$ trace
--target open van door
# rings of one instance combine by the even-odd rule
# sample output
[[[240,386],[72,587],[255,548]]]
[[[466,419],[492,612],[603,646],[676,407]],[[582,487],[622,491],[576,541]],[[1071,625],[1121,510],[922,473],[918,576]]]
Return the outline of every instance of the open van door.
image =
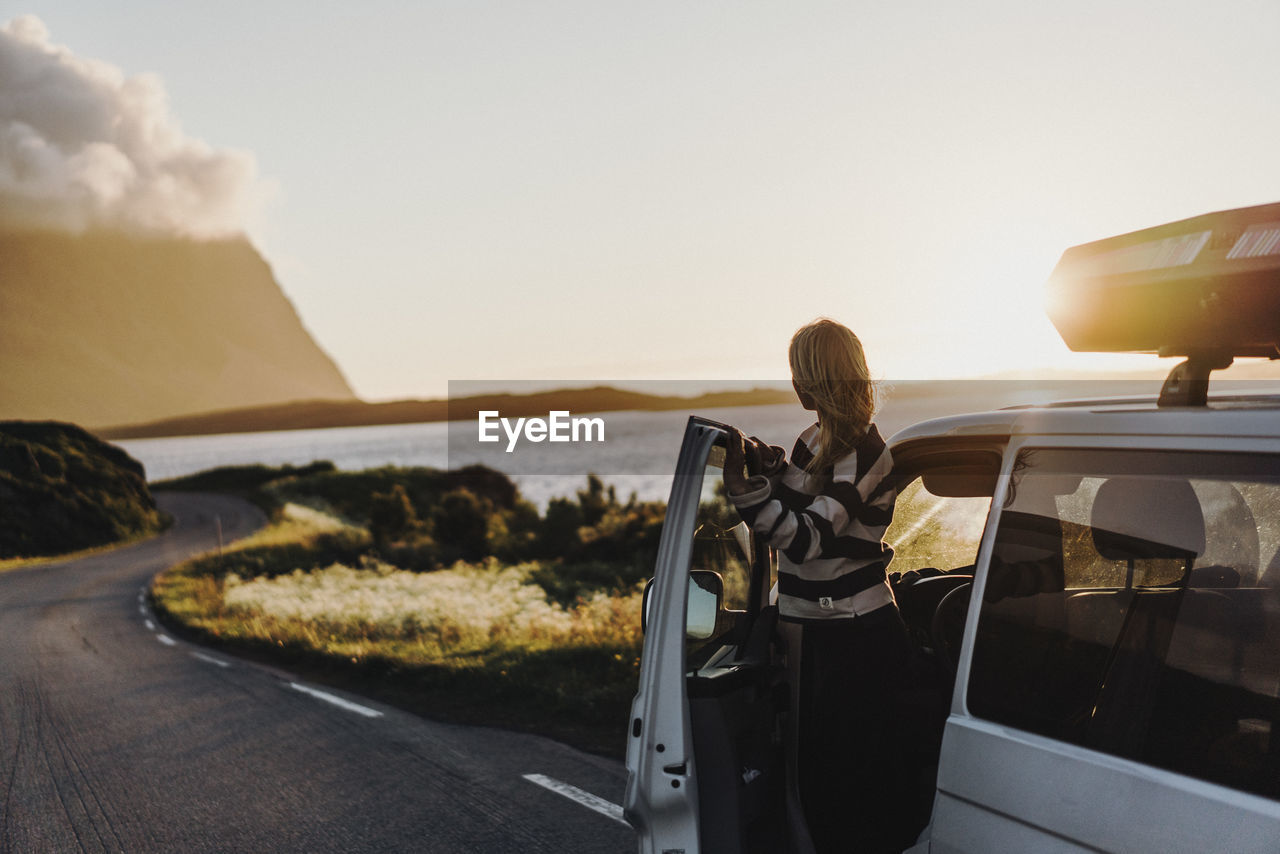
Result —
[[[625,814],[638,833],[641,853],[786,851],[786,778],[782,735],[788,695],[775,637],[777,610],[769,601],[773,577],[772,556],[741,520],[725,495],[722,481],[726,425],[691,416],[681,448],[660,542],[654,578],[645,596],[645,638],[638,693],[633,703],[627,750],[628,783],[624,803]]]

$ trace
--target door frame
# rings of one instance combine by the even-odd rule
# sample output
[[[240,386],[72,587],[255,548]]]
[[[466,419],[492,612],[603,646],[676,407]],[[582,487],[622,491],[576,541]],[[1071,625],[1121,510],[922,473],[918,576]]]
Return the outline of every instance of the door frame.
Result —
[[[641,852],[681,851],[692,854],[700,851],[697,778],[686,680],[686,615],[688,582],[696,522],[706,465],[713,446],[726,435],[726,425],[691,415],[683,437],[658,548],[637,694],[633,702],[627,747],[628,782],[624,802],[624,814],[637,832]]]

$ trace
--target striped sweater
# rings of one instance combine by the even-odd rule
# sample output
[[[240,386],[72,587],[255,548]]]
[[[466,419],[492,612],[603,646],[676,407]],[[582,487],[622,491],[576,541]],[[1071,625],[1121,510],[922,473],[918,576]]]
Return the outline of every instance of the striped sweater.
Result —
[[[893,461],[874,423],[851,452],[821,477],[810,477],[804,470],[820,444],[819,428],[816,423],[799,436],[789,462],[781,459],[768,473],[755,475],[747,480],[748,491],[729,496],[744,520],[778,552],[778,604],[781,617],[795,621],[853,618],[894,602],[885,572],[894,551],[882,538],[892,516],[897,492],[889,476]]]

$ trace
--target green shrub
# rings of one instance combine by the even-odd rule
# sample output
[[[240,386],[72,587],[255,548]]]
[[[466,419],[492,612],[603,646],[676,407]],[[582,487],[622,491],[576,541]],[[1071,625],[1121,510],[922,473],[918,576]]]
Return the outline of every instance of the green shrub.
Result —
[[[304,467],[239,466],[216,470],[165,484],[194,488],[252,489],[262,502],[278,510],[290,503],[319,509],[369,531],[367,553],[402,568],[420,572],[437,570],[459,560],[474,561],[493,556],[508,564],[534,560],[604,568],[576,574],[571,568],[566,579],[545,582],[550,595],[571,598],[595,590],[619,590],[650,575],[666,507],[660,502],[617,501],[616,492],[593,473],[573,498],[552,498],[544,515],[522,497],[506,475],[477,465],[450,472],[424,468],[385,467],[358,472],[337,471],[327,462]],[[307,566],[323,564],[323,554]]]
[[[488,554],[488,538],[489,520],[492,510],[479,498],[466,488],[457,488],[444,495],[433,513],[432,522],[436,540],[441,546],[450,547],[456,550],[459,559],[470,561],[478,560]]]
[[[583,524],[583,513],[580,505],[567,499],[558,498],[550,500],[537,540],[537,546],[540,556],[552,558],[563,558],[567,556],[577,554],[581,546],[580,530]]]
[[[617,595],[627,592],[646,576],[637,577],[629,566],[611,562],[592,561],[572,563],[547,561],[540,563],[530,575],[530,580],[539,585],[551,600],[568,607],[596,592],[602,591]]]
[[[269,485],[268,490],[281,502],[294,501],[305,504],[318,500],[349,521],[362,523],[369,518],[374,493],[386,493],[398,485],[404,490],[420,519],[430,519],[430,511],[442,501],[444,495],[458,489],[465,489],[494,508],[505,510],[514,508],[519,500],[518,488],[505,474],[474,464],[457,470],[444,471],[422,467],[383,467],[356,472],[332,471],[278,481]]]
[[[384,549],[393,541],[400,540],[407,536],[418,524],[418,519],[414,508],[403,485],[398,483],[393,485],[389,492],[374,492],[370,498],[369,530],[374,542],[380,549]]]
[[[300,478],[337,471],[335,465],[329,461],[317,461],[303,466],[284,465],[274,466],[259,464],[224,466],[190,475],[158,482],[153,485],[154,490],[212,491],[245,494],[260,489],[270,483],[287,478]]]
[[[509,511],[494,513],[489,520],[487,537],[490,553],[502,561],[514,563],[533,558],[539,553],[537,544],[542,522],[535,505],[520,498]]]
[[[602,520],[608,510],[617,505],[614,487],[610,486],[607,492],[601,479],[596,474],[587,474],[587,490],[577,492],[578,503],[582,514],[582,524],[588,526],[595,526]]]

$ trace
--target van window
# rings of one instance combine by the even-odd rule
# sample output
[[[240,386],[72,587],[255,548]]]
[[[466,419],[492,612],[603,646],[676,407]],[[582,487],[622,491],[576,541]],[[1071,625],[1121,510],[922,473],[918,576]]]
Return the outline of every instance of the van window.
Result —
[[[931,568],[950,570],[971,566],[974,562],[990,504],[990,496],[967,497],[944,497],[931,494],[924,485],[923,479],[916,479],[904,488],[897,498],[893,520],[884,537],[894,547],[894,555],[888,571],[898,573]]]
[[[1280,518],[1280,456],[1266,455],[1044,449],[1022,452],[1015,466],[1009,495],[1001,514],[980,612],[967,696],[970,712],[992,721],[1273,798],[1280,796],[1280,558],[1276,554],[1276,520]]]
[[[751,574],[751,533],[728,498],[723,482],[723,468],[714,460],[705,467],[695,528],[691,569],[713,571],[721,575],[724,586],[723,608],[733,611],[744,611],[748,609]]]
[[[697,669],[724,644],[724,636],[736,627],[741,616],[750,610],[753,548],[752,534],[728,498],[723,482],[723,450],[717,445],[704,469],[693,538],[690,569],[715,572],[720,576],[722,584],[722,602],[711,637],[686,640],[686,657],[691,669]]]

